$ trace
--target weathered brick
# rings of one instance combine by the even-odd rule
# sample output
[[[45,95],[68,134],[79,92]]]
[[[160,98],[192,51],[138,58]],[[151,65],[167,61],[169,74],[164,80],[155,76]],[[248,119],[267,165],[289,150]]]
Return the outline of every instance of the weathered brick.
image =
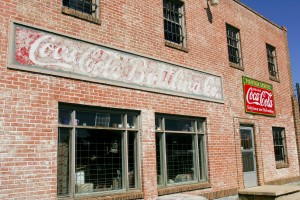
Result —
[[[6,200],[15,199],[56,199],[56,156],[58,103],[61,102],[104,107],[139,110],[143,118],[141,131],[142,139],[141,151],[142,159],[142,188],[145,199],[154,199],[159,194],[188,191],[189,194],[203,195],[212,198],[235,194],[238,188],[244,188],[240,147],[239,124],[254,124],[258,176],[259,184],[280,180],[298,180],[294,177],[300,176],[294,120],[291,100],[292,92],[290,65],[285,29],[278,27],[262,18],[249,9],[232,0],[220,0],[219,6],[211,7],[212,22],[208,20],[207,1],[185,0],[185,16],[188,53],[166,46],[164,39],[163,12],[162,1],[153,0],[147,1],[132,0],[126,1],[100,0],[100,24],[91,23],[62,13],[62,0],[50,1],[31,0],[23,1],[1,0],[0,5],[0,164],[0,199]],[[20,22],[79,38],[118,49],[144,55],[149,57],[221,76],[223,80],[224,96],[224,103],[217,103],[107,85],[12,69],[8,68],[8,44],[10,20],[16,20]],[[154,113],[163,113],[199,117],[205,118],[207,123],[207,150],[209,182],[201,185],[158,190],[156,181],[155,136]],[[274,88],[276,117],[269,117],[246,114],[244,108],[242,75],[272,84]],[[244,71],[230,67],[228,60],[226,32],[226,22],[240,29],[242,54]],[[276,169],[272,136],[272,126],[285,127],[289,168]],[[280,82],[269,80],[265,43],[270,44],[276,48]],[[138,193],[136,198],[142,198],[142,194]],[[299,119],[296,124],[300,127]],[[126,198],[121,195],[118,199]],[[106,199],[101,197],[92,199]]]

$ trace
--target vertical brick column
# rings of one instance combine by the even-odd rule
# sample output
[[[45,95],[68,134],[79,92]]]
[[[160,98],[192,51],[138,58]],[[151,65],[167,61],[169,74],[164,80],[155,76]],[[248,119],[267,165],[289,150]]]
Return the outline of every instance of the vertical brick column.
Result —
[[[283,32],[284,30],[285,40],[285,50],[287,58],[287,65],[289,78],[289,82],[292,96],[291,96],[293,112],[294,121],[295,133],[297,149],[298,159],[298,163],[300,164],[300,124],[300,117],[299,106],[298,102],[296,98],[293,94],[294,94],[294,87],[292,78],[292,74],[290,58],[288,43],[288,38],[287,31],[286,27],[282,27]]]
[[[294,117],[294,121],[296,137],[297,148],[298,158],[299,164],[300,162],[300,118],[299,107],[298,102],[295,96],[292,96],[293,112]]]
[[[157,189],[157,177],[156,167],[155,134],[155,116],[154,111],[150,110],[142,110],[141,113],[141,128],[142,126],[141,135],[141,157],[142,165],[141,163],[142,171],[142,186],[144,193],[144,199],[146,200],[150,200],[154,199],[158,196]]]

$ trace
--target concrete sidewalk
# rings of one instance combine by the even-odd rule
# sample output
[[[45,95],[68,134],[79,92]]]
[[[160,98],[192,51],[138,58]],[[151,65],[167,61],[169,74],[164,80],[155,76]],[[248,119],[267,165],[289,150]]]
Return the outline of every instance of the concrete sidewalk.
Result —
[[[158,200],[207,200],[207,198],[200,196],[191,195],[183,194],[171,194],[173,195],[169,195],[161,196],[155,199]]]
[[[260,186],[252,188],[247,189],[239,190],[239,199],[242,200],[250,200],[254,199],[261,200],[296,200],[300,199],[300,186],[286,185],[263,185],[265,186]]]

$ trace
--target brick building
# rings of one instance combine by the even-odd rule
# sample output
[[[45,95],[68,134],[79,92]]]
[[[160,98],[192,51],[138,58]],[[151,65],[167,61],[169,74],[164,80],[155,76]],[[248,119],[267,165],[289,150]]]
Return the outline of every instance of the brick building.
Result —
[[[87,1],[73,0],[40,1],[36,0],[1,0],[0,5],[0,112],[0,199],[98,199],[154,199],[161,194],[184,193],[206,196],[210,199],[237,194],[238,189],[261,185],[293,182],[300,179],[295,127],[291,97],[293,93],[286,29],[271,22],[236,0],[220,0],[219,5],[213,6],[213,1],[199,0],[124,1],[98,0]]]

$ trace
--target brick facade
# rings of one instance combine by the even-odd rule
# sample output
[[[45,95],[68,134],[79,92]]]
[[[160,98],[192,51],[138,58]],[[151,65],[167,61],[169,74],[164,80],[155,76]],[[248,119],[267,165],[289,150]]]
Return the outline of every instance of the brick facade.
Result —
[[[299,156],[300,150],[299,152],[300,146],[300,120],[299,105],[298,103],[299,99],[298,101],[294,95],[292,98],[293,107],[294,119],[296,134],[296,138],[298,153],[298,163],[300,160],[299,161],[300,154]]]
[[[1,0],[0,5],[0,123],[0,199],[7,200],[57,199],[57,155],[58,133],[58,105],[62,103],[139,111],[141,116],[140,136],[141,186],[140,190],[129,193],[88,197],[81,196],[80,199],[140,199],[151,200],[160,195],[179,192],[205,196],[209,199],[235,194],[238,189],[244,188],[243,171],[241,152],[240,124],[252,126],[254,130],[257,176],[259,185],[281,180],[296,180],[300,176],[297,146],[299,139],[296,135],[295,126],[299,126],[298,121],[294,123],[292,96],[293,92],[286,30],[268,21],[237,1],[221,0],[218,6],[210,7],[205,0],[185,0],[185,23],[187,44],[185,51],[167,46],[164,41],[163,6],[162,1],[121,0],[117,2],[109,0],[100,0],[100,16],[94,23],[62,13],[62,0],[49,1],[29,0],[25,1]],[[42,73],[37,73],[11,68],[9,59],[15,53],[8,51],[12,34],[10,27],[15,23],[46,30],[91,42],[97,44],[164,62],[205,72],[222,77],[224,102],[217,102],[155,92],[81,80]],[[205,119],[206,129],[206,150],[208,178],[206,182],[158,189],[155,152],[155,113],[197,117]],[[242,82],[242,75],[273,85],[275,100],[276,117],[271,117],[245,113]],[[231,67],[228,60],[226,29],[226,23],[240,29],[243,70]],[[288,167],[276,169],[272,131],[272,126],[285,128],[286,136],[286,148],[288,159]],[[279,81],[270,80],[267,62],[266,43],[276,47]]]

